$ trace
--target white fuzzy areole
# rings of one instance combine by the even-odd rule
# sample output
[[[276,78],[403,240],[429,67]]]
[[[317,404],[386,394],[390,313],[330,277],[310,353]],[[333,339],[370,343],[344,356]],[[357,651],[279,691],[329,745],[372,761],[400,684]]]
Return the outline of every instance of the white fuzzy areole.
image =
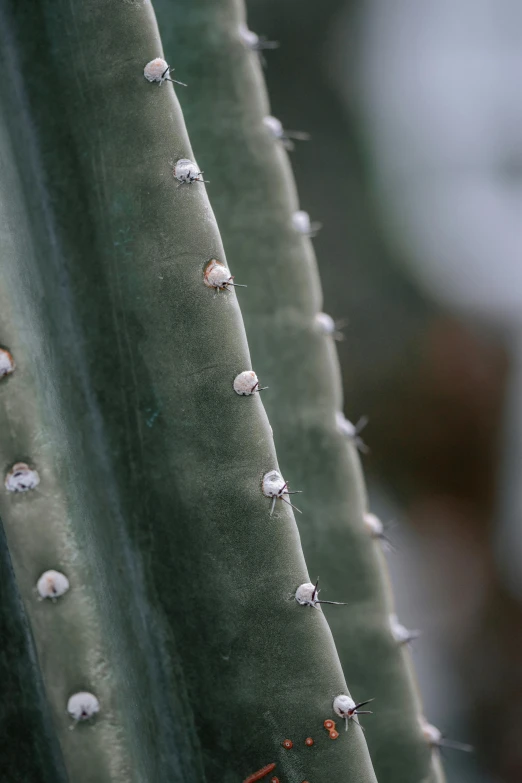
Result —
[[[406,644],[411,641],[417,636],[419,635],[419,632],[410,630],[400,623],[396,614],[390,614],[389,618],[389,622],[392,635],[396,642],[401,645]]]
[[[37,471],[31,468],[25,463],[15,463],[7,474],[5,480],[5,486],[8,491],[13,492],[25,492],[33,489],[41,482]]]
[[[297,603],[303,606],[316,606],[317,602],[317,594],[315,594],[315,585],[311,583],[302,583],[297,589],[295,595],[295,599]]]
[[[224,263],[212,258],[206,267],[204,275],[204,281],[207,286],[212,288],[223,289],[232,277],[228,268]]]
[[[271,133],[276,139],[281,139],[284,135],[284,129],[281,121],[273,116],[269,115],[263,118],[263,122],[265,126]]]
[[[410,637],[410,633],[407,628],[400,623],[396,614],[389,614],[389,623],[392,634],[395,640],[399,643],[404,643],[408,641]]]
[[[144,77],[150,82],[157,82],[161,85],[165,80],[169,73],[168,69],[169,67],[166,61],[161,58],[155,58],[146,65],[144,69]]]
[[[355,425],[346,418],[342,412],[338,411],[336,414],[336,425],[339,432],[346,437],[351,438],[355,438],[357,434]]]
[[[442,738],[442,732],[433,725],[428,722],[422,715],[419,719],[420,726],[424,737],[428,743],[432,746],[439,746],[441,742]]]
[[[249,29],[246,24],[242,22],[238,27],[239,35],[244,44],[249,48],[255,50],[259,44],[259,36],[254,32]]]
[[[294,212],[292,216],[292,225],[296,231],[302,234],[307,235],[311,233],[311,225],[309,213],[303,210],[299,210]]]
[[[180,159],[175,163],[174,174],[177,180],[184,183],[191,183],[198,180],[201,173],[195,163],[189,159]]]
[[[237,375],[233,383],[233,387],[237,395],[246,396],[254,394],[259,384],[258,378],[255,372],[250,370],[251,371],[244,371]]]
[[[334,321],[332,317],[326,313],[322,312],[316,314],[315,318],[315,322],[318,328],[323,334],[330,335],[334,334],[336,331],[336,326]],[[343,426],[345,426],[345,421],[347,421],[343,415]]]
[[[333,704],[333,708],[336,714],[343,718],[351,717],[350,715],[356,706],[355,702],[348,696],[344,694],[341,694],[334,698]]]
[[[15,365],[14,360],[10,352],[4,349],[0,349],[0,379],[10,374],[14,371]]]
[[[43,599],[49,598],[54,599],[63,595],[69,590],[69,580],[63,573],[53,570],[48,570],[41,575],[37,583],[37,589],[39,596]]]
[[[271,470],[264,475],[262,483],[262,490],[264,495],[270,498],[279,497],[281,493],[286,487],[286,483],[278,470]]]
[[[70,716],[74,718],[74,720],[79,721],[88,720],[100,711],[100,705],[98,700],[91,692],[78,692],[70,697],[67,704],[67,710]]]
[[[364,523],[369,531],[371,536],[375,538],[381,537],[384,531],[384,526],[380,519],[373,513],[367,512],[364,516]]]

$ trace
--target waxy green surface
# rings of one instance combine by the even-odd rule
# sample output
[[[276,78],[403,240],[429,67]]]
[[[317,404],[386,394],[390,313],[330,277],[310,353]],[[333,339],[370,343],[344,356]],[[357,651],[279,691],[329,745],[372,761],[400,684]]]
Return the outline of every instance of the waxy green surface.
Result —
[[[235,375],[251,365],[236,293],[213,291],[203,284],[203,271],[210,258],[226,259],[203,184],[179,185],[172,173],[175,160],[193,155],[173,86],[150,84],[143,77],[144,64],[163,53],[150,3],[131,0],[26,0],[1,0],[0,189],[3,217],[1,235],[0,340],[15,356],[17,371],[0,383],[0,463],[5,471],[17,459],[32,462],[42,478],[36,490],[14,496],[0,489],[0,508],[17,580],[34,638],[46,695],[69,779],[75,783],[239,782],[272,761],[281,783],[376,783],[364,739],[355,726],[332,742],[321,725],[332,713],[332,698],[347,688],[324,614],[298,606],[291,595],[308,577],[292,512],[279,501],[272,517],[260,487],[263,473],[278,466],[270,427],[259,396],[240,397],[231,389]],[[71,730],[65,708],[69,695],[83,688],[98,696],[102,709],[94,721]],[[38,602],[33,589],[39,575],[49,567],[64,571],[72,583],[69,592],[56,602]],[[255,307],[256,291],[240,289],[243,308]],[[285,737],[293,740],[292,750],[281,747]],[[303,743],[309,735],[316,740],[311,749]]]
[[[263,385],[270,386],[263,399],[271,422],[282,470],[293,488],[305,490],[298,503],[303,512],[297,521],[310,574],[321,579],[322,598],[348,602],[348,607],[325,607],[352,696],[359,701],[374,697],[374,715],[364,719],[367,740],[378,779],[384,783],[441,783],[444,775],[421,734],[418,723],[421,708],[408,651],[397,646],[390,633],[388,618],[394,604],[380,545],[370,539],[362,521],[367,502],[360,462],[355,449],[336,431],[335,414],[343,405],[339,368],[334,342],[316,329],[314,317],[322,308],[322,296],[316,262],[310,240],[293,230],[291,219],[299,204],[288,158],[281,143],[273,138],[261,122],[270,112],[258,53],[249,51],[239,36],[239,24],[245,21],[243,0],[156,0],[155,5],[166,54],[179,79],[190,80],[190,90],[179,94],[186,121],[199,162],[211,184],[209,192],[236,279],[248,285],[248,306],[242,308],[254,367]],[[320,163],[321,150],[311,141],[307,149]]]

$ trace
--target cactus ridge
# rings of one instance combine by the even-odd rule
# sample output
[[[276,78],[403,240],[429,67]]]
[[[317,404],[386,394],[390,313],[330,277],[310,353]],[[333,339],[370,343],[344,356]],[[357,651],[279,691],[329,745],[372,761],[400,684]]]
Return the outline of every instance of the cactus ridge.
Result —
[[[75,783],[236,782],[275,763],[281,783],[341,781],[376,783],[362,732],[348,732],[335,742],[317,734],[312,748],[304,743],[332,713],[334,696],[348,690],[323,611],[308,612],[292,598],[298,586],[309,579],[292,510],[286,502],[278,503],[272,514],[262,488],[263,475],[278,468],[271,430],[260,395],[238,396],[232,386],[237,375],[252,364],[231,274],[209,288],[204,273],[212,259],[228,268],[216,222],[193,154],[173,85],[147,80],[143,68],[164,55],[150,3],[118,1],[107,10],[106,0],[1,0],[0,51],[5,78],[0,82],[0,206],[5,229],[0,235],[0,338],[14,357],[15,370],[0,381],[0,464],[17,485],[0,491],[0,510],[22,603],[16,616],[29,618],[37,658],[29,662],[36,700],[44,699],[50,713],[49,742],[59,749],[36,780],[67,778]],[[67,579],[68,589],[38,596],[38,581],[51,570]],[[1,773],[17,780],[16,762]],[[289,751],[280,744],[288,736],[295,738]],[[192,167],[174,170],[180,160],[193,162]]]
[[[374,539],[364,523],[368,503],[358,451],[368,451],[359,433],[367,420],[363,417],[355,426],[344,417],[340,373],[334,341],[341,336],[334,320],[324,316],[320,280],[308,225],[303,218],[287,152],[291,145],[283,123],[272,116],[258,56],[244,44],[245,13],[244,0],[156,0],[156,11],[165,47],[176,55],[176,65],[198,85],[197,94],[186,92],[182,97],[185,116],[195,146],[213,183],[219,183],[219,192],[211,196],[225,245],[240,279],[248,285],[248,305],[243,312],[253,364],[271,391],[263,400],[272,425],[283,477],[292,485],[304,490],[298,520],[301,539],[310,572],[320,575],[324,597],[348,602],[347,608],[325,607],[349,687],[359,699],[375,696],[375,710],[366,737],[378,779],[387,783],[441,783],[444,779],[438,758],[420,732],[418,718],[422,711],[408,650],[397,643],[391,632],[389,616],[394,610],[391,587],[380,545],[385,533]],[[307,154],[321,156],[312,138]],[[187,42],[198,40],[206,56]],[[216,120],[208,125],[209,114]]]

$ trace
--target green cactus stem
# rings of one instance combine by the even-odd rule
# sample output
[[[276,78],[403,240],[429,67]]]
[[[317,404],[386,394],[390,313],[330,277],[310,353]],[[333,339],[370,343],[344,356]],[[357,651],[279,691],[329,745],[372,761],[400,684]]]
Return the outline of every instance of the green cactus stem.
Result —
[[[21,599],[17,587],[3,530],[0,526],[0,628],[1,649],[0,656],[0,669],[2,676],[0,687],[0,755],[1,763],[0,780],[12,783],[67,783],[66,772],[55,735],[51,728],[51,719],[36,657],[35,649]]]
[[[173,85],[149,79],[143,68],[163,54],[151,4],[138,0],[0,0],[0,198],[2,231],[0,235],[0,341],[15,359],[14,371],[0,379],[0,460],[7,483],[0,493],[0,509],[18,586],[31,627],[52,724],[71,783],[238,783],[271,764],[281,783],[344,781],[351,783],[376,783],[362,731],[353,726],[333,741],[323,727],[323,719],[334,718],[333,698],[348,691],[324,614],[301,606],[293,599],[297,587],[309,579],[284,485],[263,483],[263,476],[278,468],[271,431],[259,394],[238,395],[233,385],[239,373],[252,370],[243,323],[214,216],[193,155]],[[195,74],[175,70],[197,92]],[[241,289],[246,310],[257,293]]]
[[[441,783],[442,771],[419,727],[420,704],[408,651],[398,645],[391,633],[389,615],[394,611],[391,589],[379,543],[371,538],[363,522],[368,503],[354,438],[347,438],[339,431],[345,423],[338,415],[343,405],[339,367],[332,335],[325,334],[320,283],[311,240],[298,230],[302,223],[295,218],[299,203],[286,151],[289,144],[277,123],[265,119],[271,115],[258,54],[244,39],[245,17],[243,0],[156,0],[156,9],[164,44],[180,72],[190,72],[198,90],[182,93],[183,110],[196,149],[205,162],[206,175],[220,190],[211,196],[226,247],[239,279],[248,284],[249,297],[244,316],[255,370],[270,389],[264,397],[285,478],[294,486],[305,490],[298,521],[303,547],[311,574],[321,576],[322,597],[348,603],[347,607],[329,607],[325,610],[334,635],[347,681],[359,701],[375,696],[374,713],[366,735],[378,779],[386,783]],[[312,140],[307,154],[321,157]]]

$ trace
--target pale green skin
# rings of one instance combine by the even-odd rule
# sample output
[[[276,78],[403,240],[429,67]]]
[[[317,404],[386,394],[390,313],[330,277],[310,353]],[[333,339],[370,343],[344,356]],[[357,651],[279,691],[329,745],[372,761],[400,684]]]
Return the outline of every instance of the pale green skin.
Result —
[[[291,224],[292,213],[300,207],[288,158],[281,143],[272,138],[261,121],[270,112],[259,57],[243,45],[237,27],[245,19],[244,0],[156,0],[155,5],[166,52],[180,79],[189,78],[194,87],[181,94],[182,105],[194,145],[206,176],[212,183],[210,193],[227,251],[238,280],[248,285],[248,304],[244,316],[254,368],[262,384],[269,387],[263,398],[273,429],[284,476],[293,488],[306,491],[297,501],[304,514],[296,516],[311,576],[320,576],[324,599],[349,602],[347,607],[325,607],[348,683],[358,701],[374,697],[373,715],[365,718],[366,737],[378,779],[383,783],[440,783],[444,780],[437,753],[432,753],[420,731],[418,718],[422,711],[408,650],[397,645],[389,628],[389,613],[394,611],[391,588],[379,543],[371,539],[362,521],[368,502],[357,451],[336,431],[335,414],[343,405],[339,366],[333,340],[317,331],[313,317],[323,309],[318,269],[310,240],[296,233]],[[320,160],[321,151],[311,141],[306,152]]]
[[[35,491],[13,495],[0,488],[0,510],[18,584],[37,650],[39,671],[28,655],[26,682],[37,712],[41,709],[40,674],[51,719],[46,724],[50,734],[30,738],[46,747],[56,739],[62,753],[35,760],[34,779],[91,783],[237,783],[272,761],[282,783],[377,783],[362,732],[353,726],[334,743],[322,728],[336,694],[348,691],[324,613],[299,606],[292,597],[298,584],[309,580],[292,511],[279,500],[272,518],[261,490],[262,475],[278,466],[271,431],[260,396],[240,397],[231,389],[235,374],[252,366],[235,292],[216,292],[203,285],[203,271],[210,258],[226,259],[204,185],[177,185],[171,166],[180,157],[194,158],[173,86],[150,84],[143,78],[143,66],[163,52],[150,4],[132,0],[4,0],[0,5],[0,66],[0,342],[14,354],[17,370],[0,384],[0,464],[3,472],[20,459],[37,467],[42,481]],[[84,688],[97,694],[102,710],[94,720],[69,731],[67,697]],[[70,591],[55,603],[38,601],[33,588],[43,570],[62,570],[70,579]],[[2,773],[15,782],[18,772],[14,753]],[[250,288],[240,294],[245,310],[250,307]],[[291,752],[280,745],[287,736],[295,743]],[[313,749],[303,745],[307,735],[315,738]]]

